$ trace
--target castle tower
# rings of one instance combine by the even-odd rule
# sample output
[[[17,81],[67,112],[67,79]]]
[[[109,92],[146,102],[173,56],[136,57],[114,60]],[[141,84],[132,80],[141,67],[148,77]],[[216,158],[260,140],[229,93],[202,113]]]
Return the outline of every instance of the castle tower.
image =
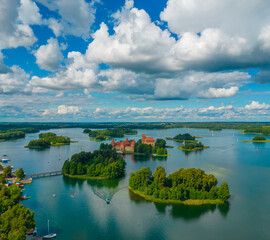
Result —
[[[142,143],[144,144],[145,143],[146,135],[147,134],[142,134]]]

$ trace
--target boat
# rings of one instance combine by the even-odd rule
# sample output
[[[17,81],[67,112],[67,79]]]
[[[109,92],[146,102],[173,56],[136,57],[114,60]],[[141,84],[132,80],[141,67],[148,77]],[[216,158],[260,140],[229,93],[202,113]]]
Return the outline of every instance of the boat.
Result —
[[[49,219],[48,221],[48,234],[42,237],[45,239],[49,239],[54,238],[58,235],[55,233],[49,233],[50,232],[49,229]]]
[[[110,197],[106,197],[105,201],[108,203],[110,203],[111,199],[110,201]]]
[[[75,196],[71,195],[69,196],[73,197]]]
[[[53,194],[53,197],[56,197],[56,194]]]

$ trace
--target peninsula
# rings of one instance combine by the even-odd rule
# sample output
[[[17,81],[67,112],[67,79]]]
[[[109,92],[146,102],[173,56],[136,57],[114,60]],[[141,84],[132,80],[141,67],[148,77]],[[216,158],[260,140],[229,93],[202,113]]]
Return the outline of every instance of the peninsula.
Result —
[[[84,179],[115,179],[124,176],[126,163],[124,159],[118,154],[117,154],[115,150],[109,149],[111,148],[108,144],[104,144],[101,149],[94,151],[93,153],[89,152],[81,152],[72,156],[70,161],[66,160],[62,168],[62,172],[65,176],[73,178]]]
[[[158,166],[153,174],[149,167],[145,168],[144,167],[134,173],[130,173],[129,188],[133,193],[138,195],[149,201],[168,204],[182,204],[191,205],[214,204],[223,204],[227,202],[231,195],[230,196],[228,185],[225,181],[217,188],[217,179],[211,174],[207,175],[203,170],[192,168],[184,169],[182,168],[171,174],[166,177],[165,168]]]

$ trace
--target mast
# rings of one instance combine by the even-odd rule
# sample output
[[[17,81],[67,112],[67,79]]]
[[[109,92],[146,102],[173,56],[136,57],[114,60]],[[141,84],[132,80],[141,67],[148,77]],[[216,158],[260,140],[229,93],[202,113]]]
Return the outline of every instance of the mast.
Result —
[[[48,235],[49,233],[49,219],[48,221]]]

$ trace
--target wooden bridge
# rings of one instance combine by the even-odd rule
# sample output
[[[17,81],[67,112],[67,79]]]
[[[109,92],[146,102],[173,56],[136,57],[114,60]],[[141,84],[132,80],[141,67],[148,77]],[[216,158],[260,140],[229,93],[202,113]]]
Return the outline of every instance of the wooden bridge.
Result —
[[[53,176],[62,175],[62,171],[52,171],[54,172],[50,172],[40,173],[36,174],[26,175],[26,178],[37,178],[42,177]]]

